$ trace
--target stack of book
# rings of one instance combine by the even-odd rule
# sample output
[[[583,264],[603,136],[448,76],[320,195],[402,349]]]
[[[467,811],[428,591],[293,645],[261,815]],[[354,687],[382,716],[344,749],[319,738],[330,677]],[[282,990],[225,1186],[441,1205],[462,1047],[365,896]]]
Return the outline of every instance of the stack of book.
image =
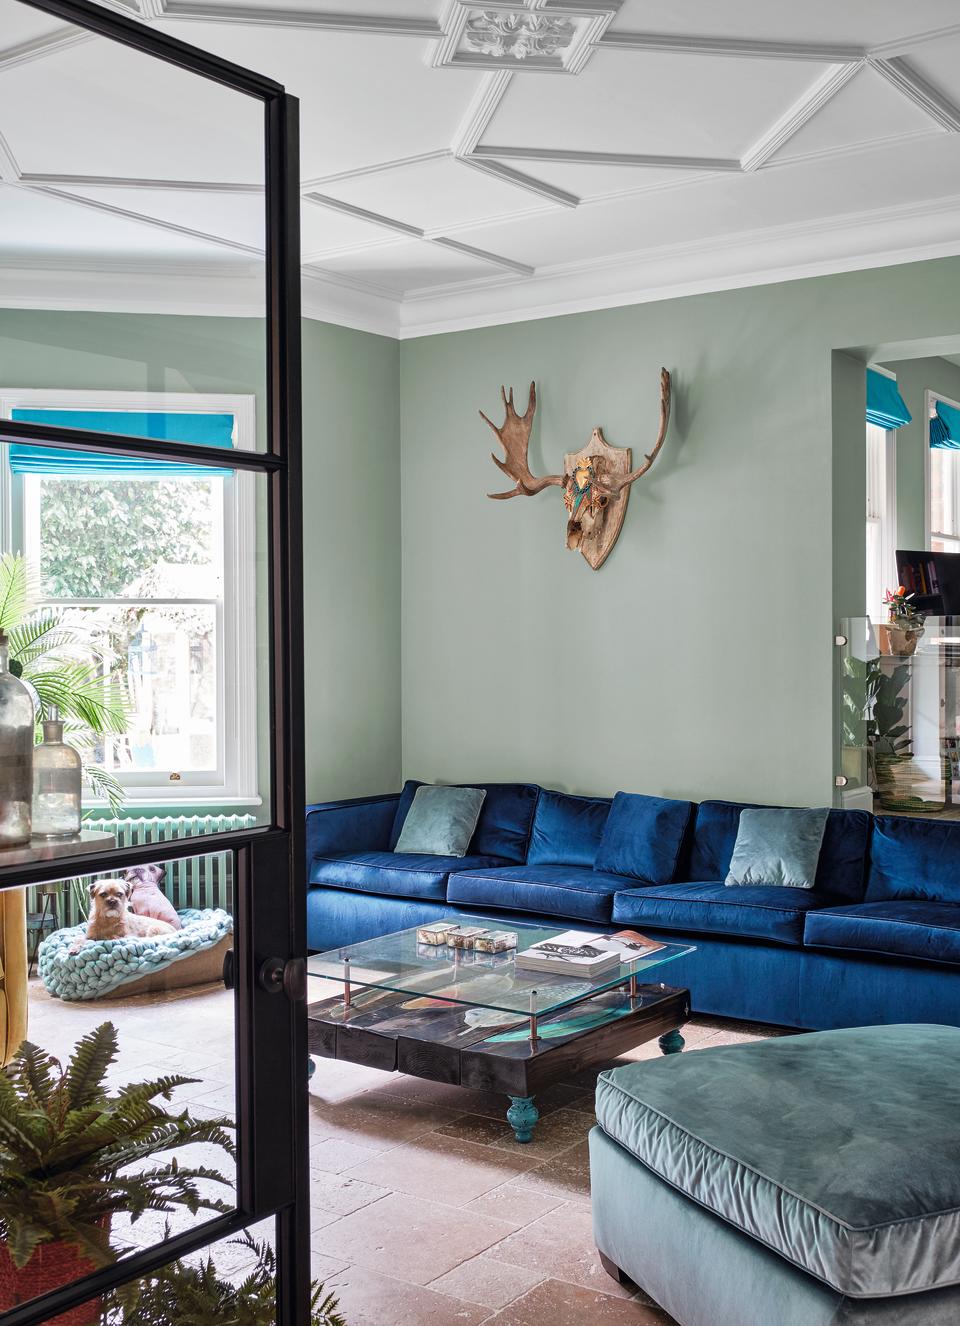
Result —
[[[645,958],[665,947],[663,943],[649,939],[637,932],[623,931],[608,935],[571,930],[537,943],[517,954],[515,966],[520,969],[594,978],[626,964]]]

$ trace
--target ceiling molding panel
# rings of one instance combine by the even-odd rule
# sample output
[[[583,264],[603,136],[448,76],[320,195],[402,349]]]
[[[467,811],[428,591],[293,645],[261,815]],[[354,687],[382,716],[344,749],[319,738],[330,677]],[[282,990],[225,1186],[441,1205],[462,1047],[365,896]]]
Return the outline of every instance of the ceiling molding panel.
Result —
[[[864,47],[801,42],[784,42],[720,37],[610,30],[603,35],[598,44],[603,51],[632,51],[706,55],[725,57],[769,59],[808,60],[826,63],[852,62],[864,59],[869,52]]]
[[[565,163],[607,165],[698,171],[738,171],[742,169],[740,160],[736,158],[695,157],[599,151],[582,151],[553,148],[489,145],[482,145],[475,149],[473,157]]]
[[[813,0],[791,11],[763,0],[728,0],[720,36],[712,0],[459,0],[100,0],[108,7],[192,40],[200,22],[203,45],[285,81],[302,106],[304,291],[306,314],[396,336],[498,321],[957,252],[955,198],[943,197],[960,170],[960,93],[952,93],[960,60],[960,23],[948,0],[873,0],[855,5]],[[257,133],[218,87],[165,68],[144,77],[138,56],[35,10],[0,0],[0,122],[0,184],[6,208],[0,257],[0,299],[29,302],[28,273],[36,280],[37,307],[113,307],[254,314],[261,257]],[[903,203],[891,210],[882,182],[893,177]]]
[[[773,125],[757,141],[740,160],[743,171],[753,171],[761,166],[771,157],[830,101],[863,67],[863,62],[831,65],[801,98]]]
[[[903,94],[928,114],[932,120],[946,130],[955,132],[960,131],[960,108],[924,79],[903,57],[896,56],[887,58],[871,58],[870,65]]]
[[[441,38],[444,30],[435,20],[400,15],[351,13],[301,9],[286,9],[267,4],[250,6],[207,3],[203,0],[160,0],[163,15],[170,18],[209,22],[359,33],[374,36],[400,36],[420,38]]]

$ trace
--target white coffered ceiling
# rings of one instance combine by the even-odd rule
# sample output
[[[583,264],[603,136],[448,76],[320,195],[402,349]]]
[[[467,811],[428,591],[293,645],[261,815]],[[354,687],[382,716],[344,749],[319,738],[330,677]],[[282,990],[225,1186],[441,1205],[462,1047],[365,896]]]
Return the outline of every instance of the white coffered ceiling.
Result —
[[[280,80],[301,99],[304,292],[307,313],[401,335],[853,267],[960,252],[960,11],[955,0],[803,0],[540,0],[245,0],[109,0],[113,8]],[[64,24],[15,0],[0,0],[0,303],[253,312],[259,294],[263,245],[260,120],[256,103]]]

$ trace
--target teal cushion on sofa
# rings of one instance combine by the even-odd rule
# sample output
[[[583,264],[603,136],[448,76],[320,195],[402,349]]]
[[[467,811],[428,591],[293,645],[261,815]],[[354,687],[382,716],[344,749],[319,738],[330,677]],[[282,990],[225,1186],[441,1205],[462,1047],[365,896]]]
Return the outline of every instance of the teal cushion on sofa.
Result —
[[[848,1029],[777,1038],[632,1064],[603,1073],[597,1085],[597,1120],[603,1131],[668,1183],[753,1238],[842,1293],[858,1298],[905,1295],[960,1283],[960,1112],[957,1107],[960,1072],[960,1029],[925,1023]]]
[[[828,813],[826,809],[747,808],[742,811],[735,845],[725,883],[731,886],[777,886],[806,889],[813,889]]]
[[[396,853],[423,854],[462,857],[466,854],[475,830],[485,796],[483,789],[432,785],[419,786],[404,820],[395,849]]]

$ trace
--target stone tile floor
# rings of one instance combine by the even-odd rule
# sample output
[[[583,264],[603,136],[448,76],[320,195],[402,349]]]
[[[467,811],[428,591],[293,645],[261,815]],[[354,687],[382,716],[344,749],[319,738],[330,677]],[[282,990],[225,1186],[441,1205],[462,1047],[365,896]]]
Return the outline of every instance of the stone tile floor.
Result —
[[[313,1271],[337,1293],[349,1326],[671,1326],[673,1320],[636,1287],[617,1285],[601,1268],[592,1239],[586,1135],[593,1122],[594,1072],[577,1075],[539,1098],[542,1116],[531,1145],[519,1146],[504,1118],[505,1098],[320,1059],[310,1087],[311,1181]],[[32,983],[30,1039],[63,1056],[82,1033],[109,1017],[119,1028],[121,1048],[115,1079],[180,1071],[201,1080],[178,1093],[197,1113],[231,1113],[233,1108],[232,996],[219,989],[65,1006]],[[702,1017],[684,1029],[688,1052],[775,1034],[774,1029]],[[162,1225],[145,1219],[126,1232],[141,1247],[162,1237]],[[659,1057],[655,1041],[630,1053],[627,1060]]]

